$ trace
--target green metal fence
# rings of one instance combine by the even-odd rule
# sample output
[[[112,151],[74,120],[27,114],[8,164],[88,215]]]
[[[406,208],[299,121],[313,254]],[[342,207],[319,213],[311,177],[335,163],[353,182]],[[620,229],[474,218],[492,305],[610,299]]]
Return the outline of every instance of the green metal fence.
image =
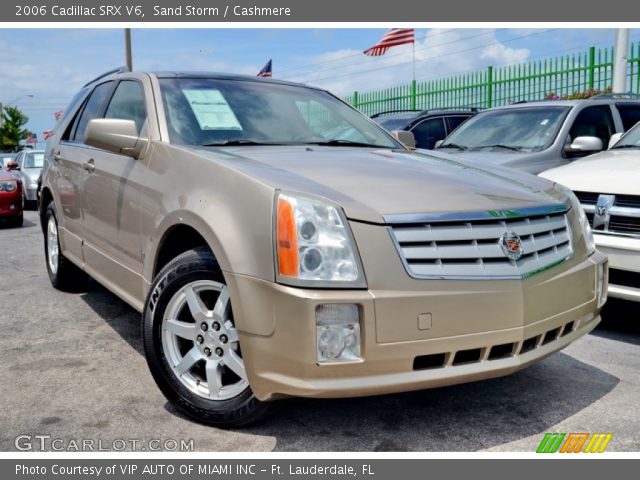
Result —
[[[344,99],[368,115],[393,110],[468,107],[490,108],[525,100],[540,100],[551,94],[561,97],[594,90],[605,90],[612,85],[613,48],[600,48],[593,47],[583,52],[515,65],[498,67],[489,66],[485,70],[426,81],[412,83],[375,91],[361,92],[356,91]],[[640,94],[640,42],[631,45],[628,58],[627,81],[628,91]]]

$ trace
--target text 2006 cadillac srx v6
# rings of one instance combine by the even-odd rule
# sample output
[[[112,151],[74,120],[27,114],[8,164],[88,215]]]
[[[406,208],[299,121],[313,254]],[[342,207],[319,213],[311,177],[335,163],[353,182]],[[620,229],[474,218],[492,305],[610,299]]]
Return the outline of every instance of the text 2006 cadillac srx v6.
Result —
[[[362,114],[323,90],[274,80],[202,73],[134,73],[118,70],[90,82],[76,95],[48,144],[42,186],[41,215],[48,273],[56,289],[78,289],[90,275],[143,314],[143,341],[151,373],[165,397],[191,416],[215,425],[241,425],[261,417],[270,401],[285,396],[324,397],[362,396],[435,387],[509,374],[562,348],[595,327],[606,295],[607,259],[596,250],[581,206],[570,191],[550,181],[499,167],[480,166],[440,153],[412,152]]]

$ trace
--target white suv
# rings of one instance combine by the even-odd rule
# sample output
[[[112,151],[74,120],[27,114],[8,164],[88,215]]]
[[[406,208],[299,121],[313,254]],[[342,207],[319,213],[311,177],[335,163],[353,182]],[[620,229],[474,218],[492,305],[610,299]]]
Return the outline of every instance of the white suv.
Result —
[[[640,302],[640,122],[624,135],[618,134],[611,137],[608,150],[582,159],[565,166],[545,171],[541,175],[571,188],[580,200],[591,223],[597,247],[609,256],[610,271],[609,296]]]

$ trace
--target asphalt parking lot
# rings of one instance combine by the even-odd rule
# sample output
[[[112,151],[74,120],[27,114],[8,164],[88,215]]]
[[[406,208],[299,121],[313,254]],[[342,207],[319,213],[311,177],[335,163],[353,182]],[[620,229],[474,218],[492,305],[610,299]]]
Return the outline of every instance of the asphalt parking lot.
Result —
[[[68,294],[53,290],[46,275],[41,234],[36,212],[28,211],[23,229],[0,226],[0,394],[0,451],[14,451],[16,435],[47,435],[64,441],[94,439],[110,446],[115,439],[192,439],[195,450],[210,451],[534,451],[545,432],[613,432],[608,451],[640,451],[640,308],[627,302],[609,302],[603,323],[591,334],[544,361],[509,377],[433,390],[363,399],[335,400],[290,399],[276,403],[270,416],[259,425],[229,431],[203,426],[186,419],[166,402],[149,375],[142,351],[138,313],[93,281],[86,293]]]

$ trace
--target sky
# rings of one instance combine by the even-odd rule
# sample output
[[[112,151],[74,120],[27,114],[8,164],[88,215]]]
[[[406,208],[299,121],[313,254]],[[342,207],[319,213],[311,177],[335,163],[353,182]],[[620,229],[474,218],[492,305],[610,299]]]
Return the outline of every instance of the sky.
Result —
[[[269,59],[273,59],[273,77],[316,85],[342,96],[357,90],[361,92],[408,83],[412,77],[412,46],[393,47],[384,57],[367,57],[361,52],[376,43],[387,30],[370,28],[318,29],[167,29],[132,29],[133,70],[195,70],[227,72],[255,75]],[[29,118],[28,128],[42,138],[42,132],[55,126],[54,112],[63,109],[81,86],[103,72],[124,65],[124,34],[122,29],[12,29],[0,29],[0,102],[16,104]],[[455,29],[416,29],[415,59],[417,81],[483,69],[489,65],[500,66],[585,50],[590,46],[612,46],[615,35],[614,29],[515,29],[511,28]],[[640,30],[631,30],[631,41],[640,40]]]

